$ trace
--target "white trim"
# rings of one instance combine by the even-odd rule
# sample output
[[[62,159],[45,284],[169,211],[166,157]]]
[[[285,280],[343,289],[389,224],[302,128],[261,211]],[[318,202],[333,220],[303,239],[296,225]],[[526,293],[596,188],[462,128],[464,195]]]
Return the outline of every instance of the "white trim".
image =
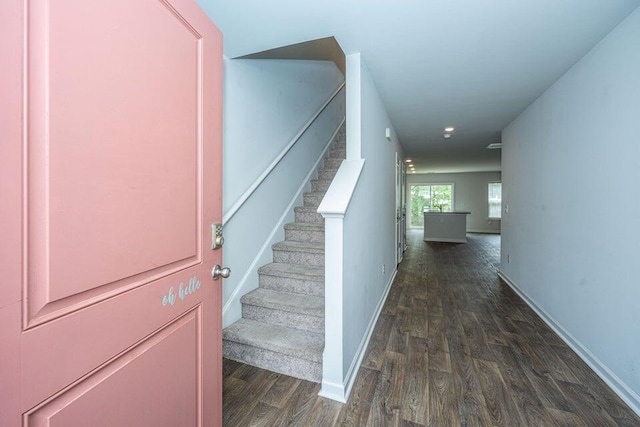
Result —
[[[384,292],[375,310],[375,313],[368,326],[365,334],[356,352],[342,384],[328,381],[323,379],[322,386],[319,396],[324,397],[344,403],[346,403],[350,394],[358,373],[377,322],[383,308],[398,271],[396,268],[391,276]]]
[[[324,215],[325,221],[325,342],[322,369],[322,387],[320,395],[339,401],[344,402],[344,386],[343,353],[344,349],[343,334],[344,329],[343,320],[343,256],[344,216],[337,214]]]
[[[361,90],[362,64],[361,55],[359,52],[345,56],[346,74],[346,80],[347,84],[345,104],[348,121],[346,129],[346,133],[348,142],[346,149],[346,159],[350,160],[357,159],[361,159],[362,145],[362,97]]]
[[[640,417],[640,396],[626,384],[591,352],[590,350],[574,337],[560,324],[522,290],[502,271],[498,271],[498,276],[521,297],[538,316],[570,347],[631,409]]]
[[[325,218],[329,215],[340,215],[344,216],[356,187],[365,163],[364,159],[346,160],[343,161],[317,210],[318,213],[322,214]]]
[[[255,257],[249,266],[233,292],[223,307],[223,327],[226,327],[240,319],[238,318],[231,319],[226,316],[231,306],[242,296],[253,289],[245,289],[247,283],[251,283],[248,280],[249,276],[257,270],[257,265],[265,254],[271,247],[274,242],[274,237],[282,228],[292,209],[293,209],[301,194],[316,171],[321,161],[323,161],[326,153],[331,146],[337,134],[346,120],[343,118],[333,133],[318,159],[302,182],[289,204],[284,211]]]
[[[319,391],[318,396],[323,397],[342,403],[346,403],[348,401],[345,397],[345,388],[343,383],[337,383],[326,380],[323,379],[320,392]]]
[[[324,110],[345,86],[345,82],[343,82],[332,94],[328,99],[316,112],[270,164],[223,216],[223,224],[227,224],[273,170],[292,148],[296,144],[299,139],[313,123]]]

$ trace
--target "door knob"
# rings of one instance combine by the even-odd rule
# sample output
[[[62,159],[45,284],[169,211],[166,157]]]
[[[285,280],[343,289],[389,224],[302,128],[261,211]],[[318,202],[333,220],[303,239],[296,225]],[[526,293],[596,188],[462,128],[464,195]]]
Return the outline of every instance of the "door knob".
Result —
[[[215,265],[212,271],[212,276],[214,280],[218,280],[221,276],[223,278],[227,278],[230,276],[231,272],[230,268],[227,267],[223,268],[219,265]]]

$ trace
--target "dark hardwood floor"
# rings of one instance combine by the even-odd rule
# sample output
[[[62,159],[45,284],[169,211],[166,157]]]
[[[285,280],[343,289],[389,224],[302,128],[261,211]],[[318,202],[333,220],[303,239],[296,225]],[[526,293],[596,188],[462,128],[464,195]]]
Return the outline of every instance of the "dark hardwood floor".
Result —
[[[499,236],[470,234],[468,244],[423,243],[419,231],[409,234],[409,246],[378,322],[348,402],[344,405],[317,396],[320,385],[263,370],[228,360],[224,360],[224,424],[229,426],[477,426],[640,426],[640,420],[522,300],[496,276],[499,260]]]

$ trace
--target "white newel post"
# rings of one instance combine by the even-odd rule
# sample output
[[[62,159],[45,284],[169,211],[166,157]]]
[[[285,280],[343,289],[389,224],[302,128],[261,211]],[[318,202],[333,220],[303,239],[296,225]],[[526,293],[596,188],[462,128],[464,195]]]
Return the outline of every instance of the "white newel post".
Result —
[[[341,402],[346,402],[345,395],[343,360],[343,233],[344,214],[328,214],[322,213],[325,223],[325,347],[323,355],[323,377],[320,395]]]
[[[340,167],[317,211],[323,216],[325,224],[325,346],[323,356],[323,377],[320,395],[344,403],[347,399],[347,387],[345,382],[344,339],[344,327],[343,323],[344,305],[343,297],[344,279],[344,218],[361,173],[365,163],[364,159],[344,160]]]

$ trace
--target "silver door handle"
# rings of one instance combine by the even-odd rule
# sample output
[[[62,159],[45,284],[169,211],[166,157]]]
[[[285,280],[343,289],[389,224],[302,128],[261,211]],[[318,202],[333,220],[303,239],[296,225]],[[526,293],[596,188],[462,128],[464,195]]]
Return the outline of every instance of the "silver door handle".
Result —
[[[219,265],[215,265],[212,271],[212,276],[214,280],[218,280],[221,276],[223,278],[227,278],[230,276],[231,272],[230,268],[227,267],[223,268]]]

